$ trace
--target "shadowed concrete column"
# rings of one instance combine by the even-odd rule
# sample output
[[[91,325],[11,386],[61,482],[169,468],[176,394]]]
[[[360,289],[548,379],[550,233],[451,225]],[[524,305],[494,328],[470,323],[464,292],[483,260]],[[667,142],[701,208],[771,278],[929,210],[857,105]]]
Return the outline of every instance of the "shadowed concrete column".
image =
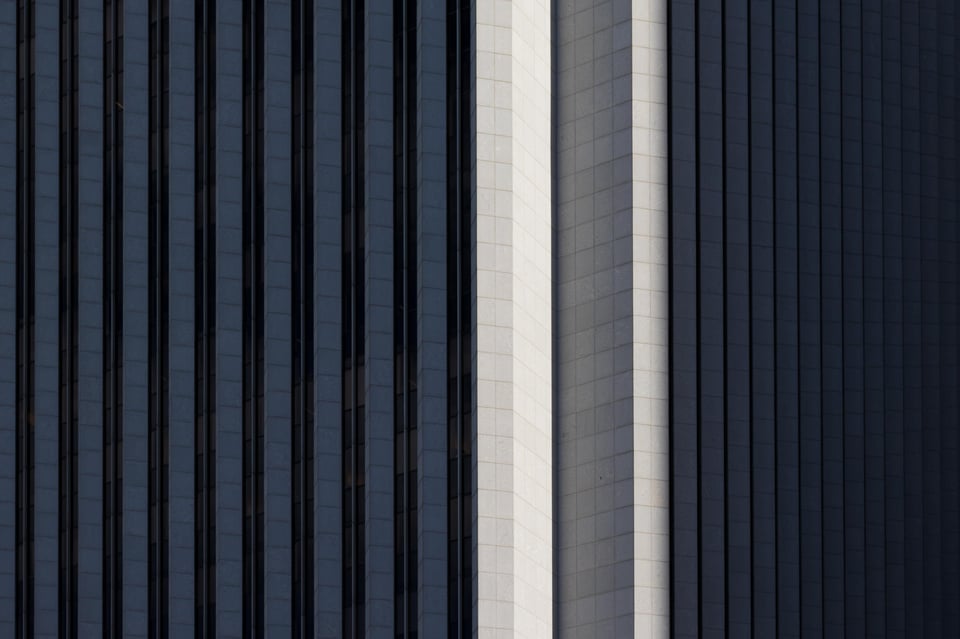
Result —
[[[669,631],[668,461],[667,168],[666,3],[617,0],[610,2],[568,3],[557,5],[555,110],[557,203],[556,282],[557,464],[558,616],[560,637],[592,635],[662,637]]]

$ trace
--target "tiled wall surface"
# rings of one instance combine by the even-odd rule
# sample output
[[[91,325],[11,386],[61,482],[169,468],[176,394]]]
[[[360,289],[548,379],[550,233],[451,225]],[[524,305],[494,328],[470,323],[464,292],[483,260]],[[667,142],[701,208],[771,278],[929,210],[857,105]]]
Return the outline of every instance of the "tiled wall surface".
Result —
[[[526,3],[477,3],[476,8],[476,276],[476,487],[477,637],[549,637],[552,633],[552,460],[551,359],[550,4],[538,1]]]
[[[558,610],[561,636],[664,636],[668,630],[668,518],[667,307],[666,2],[602,1],[557,5],[556,45],[557,315],[558,495],[557,532]]]

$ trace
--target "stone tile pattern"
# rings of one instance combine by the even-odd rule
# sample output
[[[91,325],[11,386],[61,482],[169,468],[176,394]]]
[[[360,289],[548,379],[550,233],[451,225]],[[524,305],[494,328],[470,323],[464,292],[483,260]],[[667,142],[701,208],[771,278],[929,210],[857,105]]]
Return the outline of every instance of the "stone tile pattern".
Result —
[[[668,563],[667,264],[666,3],[599,0],[592,3],[562,4],[557,7],[556,62],[557,297],[558,489],[558,607],[561,636],[665,636],[669,630]]]
[[[476,138],[475,201],[476,271],[475,377],[476,381],[475,480],[476,499],[475,552],[476,570],[475,635],[480,638],[513,637],[536,638],[553,636],[552,535],[551,251],[550,2],[535,0],[523,3],[479,2],[475,5]]]
[[[632,391],[633,519],[634,592],[633,606],[635,636],[666,637],[669,631],[669,374],[668,168],[667,0],[632,0],[631,21],[632,231],[632,359],[633,381]]]

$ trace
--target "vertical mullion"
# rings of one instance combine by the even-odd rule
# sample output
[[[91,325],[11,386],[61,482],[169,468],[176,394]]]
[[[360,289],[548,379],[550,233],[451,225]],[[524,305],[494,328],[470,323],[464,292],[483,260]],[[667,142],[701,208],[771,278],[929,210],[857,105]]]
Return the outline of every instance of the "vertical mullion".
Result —
[[[395,636],[404,637],[416,630],[417,578],[415,525],[417,514],[415,452],[415,406],[412,400],[415,378],[412,374],[416,365],[416,245],[414,224],[415,198],[415,174],[412,164],[415,152],[415,72],[414,65],[415,3],[408,0],[397,0],[394,4],[394,114],[394,228],[393,255],[394,269],[394,392],[396,410],[394,415],[395,537]]]
[[[343,346],[345,364],[343,369],[345,398],[344,431],[344,475],[349,481],[345,484],[344,505],[351,515],[345,521],[344,548],[349,557],[344,559],[346,567],[344,589],[350,594],[344,597],[343,632],[344,637],[364,637],[365,586],[362,579],[364,538],[364,463],[363,446],[365,397],[362,370],[364,363],[364,340],[363,205],[363,187],[364,183],[362,149],[364,102],[364,56],[360,46],[364,32],[364,4],[362,0],[343,0],[343,22],[342,55],[348,62],[343,65],[344,107],[344,159],[345,193],[343,225],[344,249],[344,293],[345,301],[342,319],[346,340]]]
[[[149,140],[148,259],[149,286],[148,299],[148,386],[150,431],[148,442],[149,471],[147,492],[149,496],[148,551],[148,634],[152,637],[165,637],[169,621],[167,579],[169,569],[168,550],[168,474],[169,420],[167,407],[169,399],[168,364],[168,245],[168,227],[169,223],[167,102],[168,84],[168,0],[152,0],[149,9],[149,111],[150,134]]]
[[[447,5],[447,78],[448,140],[447,251],[448,411],[448,534],[448,634],[453,637],[471,636],[472,630],[472,598],[469,587],[472,580],[472,545],[466,534],[472,524],[472,509],[469,503],[471,464],[469,459],[472,431],[468,401],[471,382],[467,373],[472,365],[469,333],[472,322],[470,308],[471,256],[469,190],[467,183],[470,169],[466,125],[469,121],[469,101],[471,6],[468,0],[448,0]]]
[[[105,291],[104,316],[104,364],[105,370],[104,393],[104,473],[105,477],[104,512],[104,588],[103,619],[105,635],[109,637],[122,636],[122,518],[122,474],[120,463],[122,456],[121,424],[122,354],[122,243],[120,237],[122,226],[122,111],[119,107],[122,103],[122,0],[107,0],[104,13],[105,37],[104,66],[105,84],[104,101],[105,124],[104,137],[106,147],[104,169],[104,287]]]
[[[34,307],[34,252],[32,242],[34,221],[33,190],[34,176],[33,153],[33,38],[32,1],[18,0],[16,10],[16,67],[17,115],[16,130],[17,150],[16,208],[16,287],[16,524],[15,613],[14,636],[20,639],[32,636],[33,597],[30,586],[33,570],[30,547],[33,536],[33,480],[32,443],[33,431],[29,418],[32,413],[33,344],[32,331]]]
[[[75,354],[76,320],[76,220],[77,214],[76,181],[76,81],[75,74],[76,0],[68,0],[60,4],[60,153],[59,230],[60,236],[59,337],[59,417],[60,423],[59,446],[59,629],[61,636],[71,636],[76,632],[74,529],[75,505],[73,501],[76,402]]]
[[[256,543],[256,438],[257,400],[256,333],[257,329],[256,260],[257,243],[255,218],[257,214],[255,177],[256,155],[255,132],[257,126],[255,108],[255,81],[256,65],[254,0],[242,1],[242,22],[241,53],[243,62],[242,73],[242,156],[242,253],[243,257],[242,346],[243,367],[242,372],[243,405],[242,414],[242,491],[243,495],[242,556],[243,638],[248,639],[254,637],[259,609],[257,604],[255,547]]]
[[[214,409],[216,373],[213,361],[216,345],[216,327],[214,313],[216,294],[216,267],[214,257],[216,246],[214,214],[215,138],[213,131],[216,63],[213,55],[216,46],[215,5],[214,0],[203,0],[196,3],[195,26],[195,149],[195,281],[194,314],[196,385],[197,401],[195,439],[196,458],[195,473],[195,610],[194,631],[197,639],[212,639],[216,631],[215,548],[216,523],[215,518],[215,414]]]

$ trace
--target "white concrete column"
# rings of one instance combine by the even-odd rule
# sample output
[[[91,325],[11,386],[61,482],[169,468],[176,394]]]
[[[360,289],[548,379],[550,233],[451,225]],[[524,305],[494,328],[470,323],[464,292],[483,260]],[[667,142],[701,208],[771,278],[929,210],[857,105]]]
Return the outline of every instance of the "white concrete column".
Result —
[[[551,10],[549,0],[531,0],[520,3],[475,2],[476,159],[474,192],[476,253],[475,272],[476,301],[474,366],[476,395],[474,458],[476,594],[474,621],[478,638],[508,636],[528,638],[553,636],[552,449],[551,177]]]

